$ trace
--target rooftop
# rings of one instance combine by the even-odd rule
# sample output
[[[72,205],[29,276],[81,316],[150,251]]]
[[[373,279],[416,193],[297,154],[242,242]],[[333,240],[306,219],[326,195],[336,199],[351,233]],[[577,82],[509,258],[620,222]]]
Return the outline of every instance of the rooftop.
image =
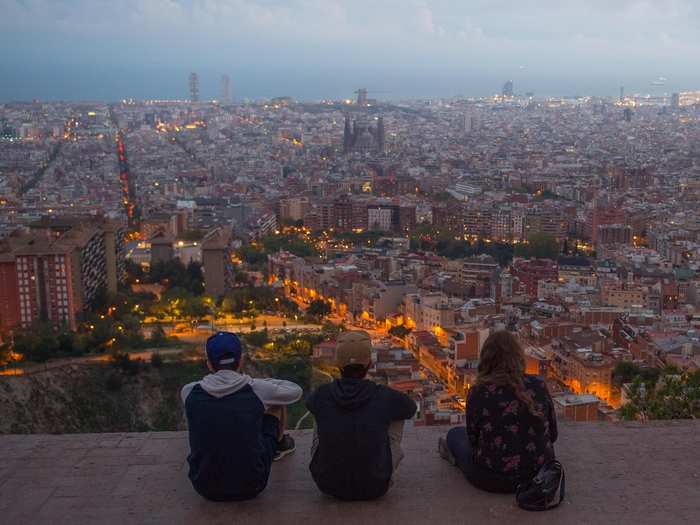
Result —
[[[632,523],[636,525],[668,523],[697,523],[700,518],[698,491],[700,484],[700,422],[671,422],[656,424],[562,423],[557,451],[567,470],[567,499],[559,509],[544,513],[529,513],[514,507],[514,496],[483,493],[468,485],[457,469],[440,460],[436,452],[436,439],[448,429],[444,427],[407,428],[404,443],[406,456],[397,473],[395,485],[385,497],[374,502],[344,503],[321,495],[316,488],[307,470],[311,437],[308,431],[296,433],[298,452],[275,464],[267,490],[255,500],[239,503],[210,503],[193,492],[186,475],[187,436],[184,432],[60,435],[0,435],[0,513],[3,523],[24,524],[180,524],[219,523],[254,524],[283,523],[325,524],[418,523],[522,523],[527,524]]]

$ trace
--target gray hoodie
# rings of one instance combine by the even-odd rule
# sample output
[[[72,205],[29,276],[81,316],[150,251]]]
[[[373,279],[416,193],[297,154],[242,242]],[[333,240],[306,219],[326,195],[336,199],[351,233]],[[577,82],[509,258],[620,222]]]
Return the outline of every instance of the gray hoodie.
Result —
[[[207,375],[200,381],[187,384],[182,388],[181,395],[183,404],[194,387],[198,383],[204,391],[215,397],[220,398],[236,392],[247,385],[249,385],[266,408],[273,406],[289,405],[299,400],[302,395],[302,388],[290,381],[265,378],[253,378],[245,374],[230,370],[221,370]]]

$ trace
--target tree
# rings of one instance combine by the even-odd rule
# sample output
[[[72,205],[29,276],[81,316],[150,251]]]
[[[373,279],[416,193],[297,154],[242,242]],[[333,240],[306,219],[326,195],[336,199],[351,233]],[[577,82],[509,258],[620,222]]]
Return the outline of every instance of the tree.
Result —
[[[516,246],[515,255],[528,258],[539,258],[556,259],[560,252],[559,242],[552,235],[545,233],[537,232],[529,235],[526,244],[520,244]]]
[[[249,310],[253,308],[260,310],[268,310],[276,308],[279,302],[274,299],[279,299],[272,288],[268,286],[253,287],[251,286],[233,289],[222,299],[220,308],[223,312],[234,314],[243,310]]]
[[[402,325],[401,325],[391,327],[388,331],[389,334],[400,339],[404,339],[412,330]]]
[[[613,372],[613,382],[618,385],[626,383],[630,383],[635,377],[639,375],[639,367],[630,361],[622,361],[617,364]]]
[[[168,339],[163,329],[160,325],[156,325],[151,334],[148,341],[149,346],[155,347],[159,347],[164,346],[168,343]]]
[[[263,269],[267,262],[267,255],[262,250],[255,246],[249,245],[243,245],[237,252],[238,257],[249,266],[259,269]]]
[[[300,313],[299,307],[297,303],[283,296],[277,303],[277,310],[281,312],[284,315],[291,317]]]
[[[321,331],[325,338],[330,339],[335,339],[338,335],[341,330],[344,330],[344,327],[336,324],[327,320],[323,323]]]
[[[258,331],[252,331],[241,335],[241,336],[245,343],[251,346],[260,348],[269,342],[269,332],[265,329]]]
[[[290,234],[266,236],[261,240],[265,254],[275,253],[281,250],[287,251],[299,257],[306,257],[316,255],[320,253],[313,241],[295,233]]]
[[[201,296],[193,296],[186,301],[183,309],[183,313],[186,319],[194,326],[201,322],[209,313],[210,311],[207,305]]]
[[[52,326],[43,323],[39,323],[28,329],[15,334],[13,338],[13,344],[14,352],[21,355],[24,360],[39,362],[43,362],[51,358],[71,356],[81,354],[84,350],[84,346],[78,343],[74,333],[67,331],[56,331]]]
[[[246,316],[250,318],[251,322],[251,324],[254,324],[256,319],[259,315],[259,311],[254,307],[251,305],[246,311]]]
[[[274,377],[291,381],[297,384],[307,391],[309,390],[311,381],[311,373],[312,367],[307,356],[285,356],[277,361],[274,366]]]
[[[197,324],[203,318],[210,313],[210,309],[206,302],[204,297],[195,295],[188,290],[181,288],[171,288],[161,297],[161,307],[164,314],[175,319],[183,319],[193,325]]]
[[[448,239],[446,240],[438,240],[436,247],[436,252],[440,255],[452,259],[458,259],[473,255],[475,251],[468,241],[457,241],[453,239]]]
[[[77,347],[74,335],[72,332],[65,331],[58,334],[57,336],[58,350],[59,354],[67,356],[76,355],[81,353],[79,348]]]
[[[626,383],[630,383],[637,379],[653,387],[657,382],[662,372],[660,369],[647,367],[641,367],[629,361],[622,361],[617,364],[613,372],[613,382],[618,385]],[[674,371],[674,369],[669,370]]]
[[[700,387],[696,382],[696,377],[692,374],[679,375],[662,375],[655,386],[651,386],[643,381],[639,375],[631,384],[629,394],[630,402],[621,408],[621,416],[626,419],[697,419],[700,415]]]
[[[190,261],[186,268],[187,279],[186,288],[196,295],[200,295],[204,293],[204,277],[201,263]]]
[[[171,260],[158,263],[152,266],[150,270],[148,279],[152,282],[162,284],[169,288],[182,288],[190,292],[195,295],[201,295],[204,291],[204,279],[201,264],[192,260],[186,267],[179,259],[173,259]]]
[[[321,318],[326,316],[331,313],[331,307],[329,303],[325,301],[317,299],[317,300],[312,301],[306,311],[307,315],[317,318]]]
[[[14,336],[13,343],[14,351],[22,356],[24,360],[39,362],[43,362],[47,360],[51,357],[51,349],[47,346],[42,345],[41,337],[39,335],[31,333],[23,333]]]
[[[700,370],[696,370],[696,371],[688,374],[686,379],[686,383],[690,386],[694,388],[700,388]]]
[[[513,258],[514,250],[512,245],[504,243],[491,243],[489,246],[487,253],[488,253],[497,260],[500,266],[503,267],[507,266]]]
[[[237,285],[250,286],[251,282],[249,278],[247,273],[244,271],[235,271],[234,276],[234,283]]]
[[[143,282],[147,277],[141,265],[127,259],[125,262],[126,278],[128,283],[131,284],[137,282]]]

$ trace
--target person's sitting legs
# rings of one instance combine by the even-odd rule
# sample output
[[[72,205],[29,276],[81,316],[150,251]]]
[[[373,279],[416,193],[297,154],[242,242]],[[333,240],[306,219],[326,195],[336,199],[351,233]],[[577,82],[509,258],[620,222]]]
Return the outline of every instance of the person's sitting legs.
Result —
[[[278,461],[295,450],[295,441],[289,434],[285,434],[285,431],[288,417],[287,406],[272,406],[267,408],[266,413],[267,415],[275,417],[277,421],[277,431],[273,461]]]
[[[451,429],[445,438],[440,438],[438,443],[439,453],[441,457],[459,468],[464,474],[467,480],[476,487],[489,492],[504,493],[510,493],[514,491],[515,487],[512,480],[482,468],[474,463],[473,450],[468,438],[465,427],[460,426]]]
[[[454,463],[467,475],[473,471],[473,453],[471,445],[469,442],[465,427],[461,426],[453,428],[447,433],[446,440],[446,444],[449,451],[454,459]]]
[[[392,460],[393,472],[396,472],[399,464],[404,457],[403,451],[401,447],[401,443],[403,435],[405,420],[398,420],[392,422],[389,427],[388,431]]]

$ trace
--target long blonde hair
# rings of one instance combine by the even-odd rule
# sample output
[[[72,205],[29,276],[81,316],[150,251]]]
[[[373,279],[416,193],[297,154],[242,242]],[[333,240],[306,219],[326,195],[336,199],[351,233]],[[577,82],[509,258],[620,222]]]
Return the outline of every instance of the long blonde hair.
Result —
[[[517,338],[510,332],[503,330],[492,333],[486,340],[481,351],[476,382],[477,385],[491,384],[499,386],[510,386],[518,399],[532,415],[539,417],[543,416],[536,406],[531,394],[525,387],[524,380],[526,364],[524,352]]]

